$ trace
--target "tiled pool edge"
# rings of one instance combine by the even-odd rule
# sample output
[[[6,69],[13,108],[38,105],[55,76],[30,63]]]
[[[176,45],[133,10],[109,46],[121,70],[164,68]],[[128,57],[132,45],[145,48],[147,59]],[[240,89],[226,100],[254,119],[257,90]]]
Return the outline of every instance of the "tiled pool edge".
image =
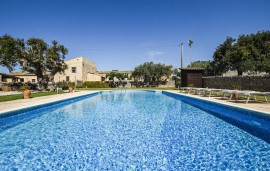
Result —
[[[25,112],[35,110],[39,108],[47,107],[58,103],[61,103],[73,100],[91,97],[99,94],[103,92],[101,91],[94,91],[96,92],[91,92],[87,94],[84,94],[73,97],[62,99],[54,101],[49,102],[45,102],[41,104],[38,104],[30,106],[25,107],[17,108],[13,110],[5,111],[0,111],[0,119],[15,115]]]
[[[163,90],[162,93],[164,92],[180,96],[181,97],[188,98],[199,101],[206,103],[208,103],[222,107],[224,107],[228,109],[232,109],[242,112],[244,111],[245,112],[251,113],[249,112],[257,113],[264,116],[268,118],[270,118],[270,110],[269,112],[257,110],[258,109],[246,108],[241,106],[237,106],[232,104],[219,103],[219,102],[206,99],[196,98],[198,97],[189,96],[184,94],[180,94],[176,92],[174,92]]]
[[[249,133],[269,143],[270,143],[270,136],[269,138],[270,130],[270,126],[269,124],[270,120],[270,116],[269,114],[251,110],[239,108],[235,106],[232,106],[221,103],[206,100],[194,97],[187,96],[180,94],[171,92],[163,91],[162,93],[172,98],[174,98],[183,101],[183,102],[207,112],[231,124],[236,126]]]

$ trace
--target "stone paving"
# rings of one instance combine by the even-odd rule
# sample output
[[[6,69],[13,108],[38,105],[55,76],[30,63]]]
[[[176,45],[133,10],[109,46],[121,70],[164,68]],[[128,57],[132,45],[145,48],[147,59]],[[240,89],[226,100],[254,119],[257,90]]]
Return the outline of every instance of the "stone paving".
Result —
[[[270,114],[270,103],[263,102],[257,103],[259,102],[253,102],[251,101],[247,104],[245,104],[245,101],[247,100],[241,101],[241,100],[237,102],[234,100],[229,101],[228,99],[222,99],[221,97],[217,97],[213,96],[211,97],[200,95],[196,95],[184,93],[180,93],[180,91],[178,90],[169,90],[166,92],[171,92],[176,94],[180,94],[185,96],[192,97],[209,101],[211,101],[227,105],[251,110],[265,113]]]
[[[0,102],[0,114],[3,113],[16,110],[34,106],[48,103],[57,101],[81,96],[98,92],[99,91],[79,91],[81,92],[68,93],[53,95],[38,97],[27,99],[23,99],[10,101],[4,102]]]

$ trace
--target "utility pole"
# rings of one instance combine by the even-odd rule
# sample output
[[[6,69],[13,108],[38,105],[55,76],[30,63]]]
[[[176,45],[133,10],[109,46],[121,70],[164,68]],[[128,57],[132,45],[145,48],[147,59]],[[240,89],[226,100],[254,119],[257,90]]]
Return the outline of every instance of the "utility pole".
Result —
[[[193,43],[193,41],[191,40],[189,40],[188,43],[190,47],[190,66],[191,68],[192,60],[192,52],[191,47]]]
[[[183,43],[182,43],[179,45],[180,49],[180,67],[183,68]]]

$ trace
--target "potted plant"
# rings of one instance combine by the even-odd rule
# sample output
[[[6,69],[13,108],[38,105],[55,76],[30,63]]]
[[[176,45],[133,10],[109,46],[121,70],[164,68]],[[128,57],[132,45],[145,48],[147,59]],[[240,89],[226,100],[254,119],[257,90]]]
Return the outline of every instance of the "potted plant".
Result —
[[[233,87],[233,90],[241,90],[242,87],[239,85],[233,85],[232,89]],[[237,94],[233,94],[232,98],[234,99],[238,99],[239,97],[239,95]]]
[[[25,85],[21,87],[21,89],[23,92],[23,98],[25,99],[29,99],[30,98],[31,90],[30,92],[30,87],[26,85]]]
[[[233,90],[241,90],[242,87],[239,85],[233,85]]]
[[[73,93],[74,89],[74,87],[72,83],[69,83],[68,85],[69,93]]]

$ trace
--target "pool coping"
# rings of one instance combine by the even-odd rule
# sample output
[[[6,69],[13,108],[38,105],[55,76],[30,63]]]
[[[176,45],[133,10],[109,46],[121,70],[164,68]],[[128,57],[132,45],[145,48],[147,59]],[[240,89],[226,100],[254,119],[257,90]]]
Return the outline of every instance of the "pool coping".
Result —
[[[270,111],[262,110],[255,108],[251,108],[250,105],[252,104],[246,105],[248,104],[242,104],[234,103],[226,101],[216,99],[206,96],[203,97],[201,96],[189,94],[185,94],[175,90],[161,90],[165,92],[171,93],[182,96],[189,98],[200,100],[215,104],[223,106],[242,110],[250,112],[255,112],[270,116]],[[265,104],[268,105],[270,106],[270,104]]]
[[[55,103],[73,99],[89,95],[96,93],[104,92],[108,92],[105,90],[100,90],[102,91],[78,91],[80,92],[62,94],[46,96],[39,97],[28,99],[14,100],[16,101],[1,102],[0,105],[0,118],[2,118],[4,114],[10,113],[14,113],[33,108],[41,107],[45,105],[49,105]],[[239,106],[238,102],[237,104],[233,103],[219,100],[207,97],[203,97],[196,95],[186,94],[178,92],[180,91],[174,90],[138,90],[141,91],[162,92],[166,92],[171,93],[182,96],[194,99],[202,100],[208,102],[233,108],[248,111],[258,112],[264,114],[269,115],[270,117],[270,111],[260,110],[252,108],[248,106]],[[18,103],[16,104],[21,103],[23,104],[21,105],[7,109],[2,110],[5,106],[6,105],[10,105]],[[112,91],[113,90],[108,90],[108,91]],[[31,103],[33,104],[28,104]]]
[[[51,105],[58,103],[64,102],[70,100],[80,98],[87,96],[93,95],[101,92],[103,91],[81,91],[79,92],[69,93],[63,94],[59,94],[47,96],[38,97],[29,99],[24,99],[11,101],[5,102],[0,103],[0,119],[6,117],[13,115],[16,115],[16,113],[20,113],[20,112],[32,110],[36,109],[40,107],[43,107]],[[17,107],[14,107],[2,110],[5,105],[11,105],[13,104]]]

